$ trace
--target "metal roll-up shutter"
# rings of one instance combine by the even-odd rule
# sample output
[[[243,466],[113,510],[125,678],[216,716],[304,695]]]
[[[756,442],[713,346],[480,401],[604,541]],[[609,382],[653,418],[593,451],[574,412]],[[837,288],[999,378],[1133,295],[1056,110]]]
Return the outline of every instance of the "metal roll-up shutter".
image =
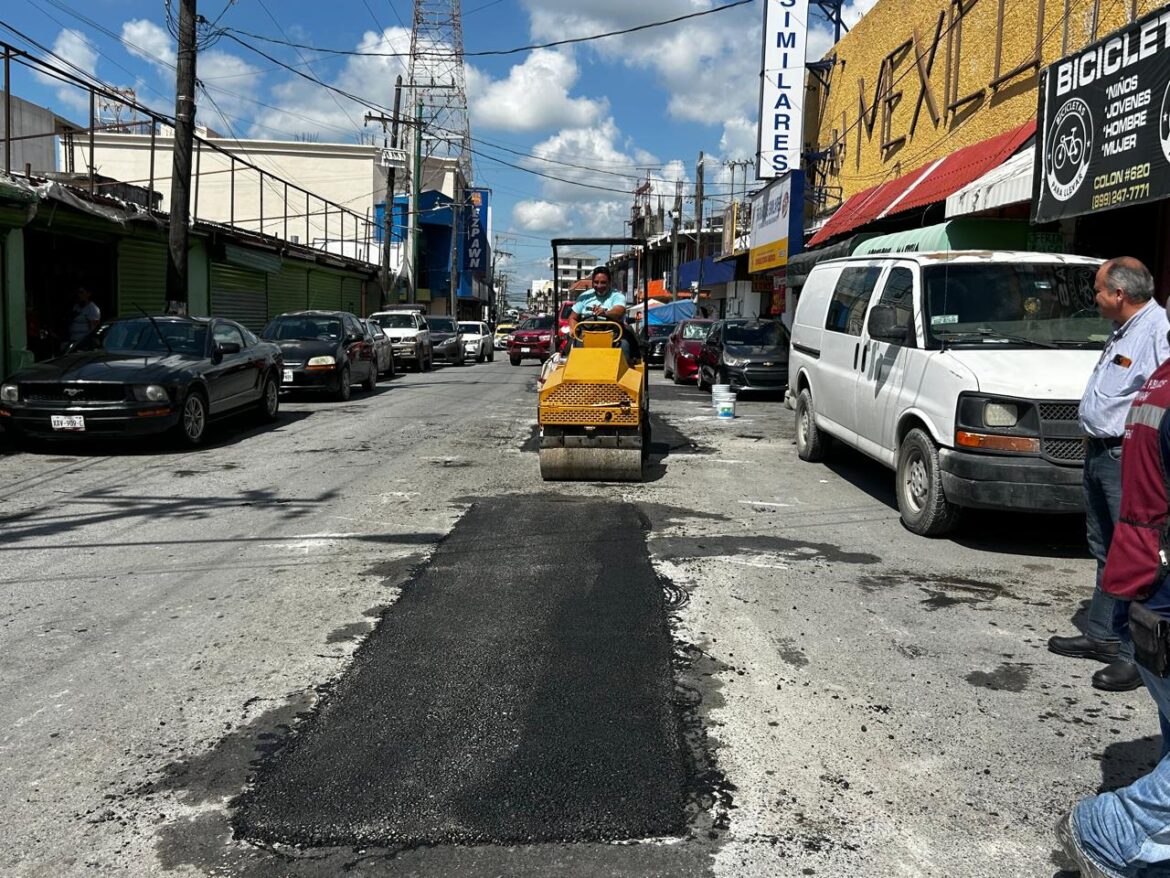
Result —
[[[304,310],[308,307],[308,292],[309,274],[304,268],[285,265],[278,274],[269,274],[268,279],[268,314],[269,318],[288,312]]]
[[[342,300],[341,309],[359,316],[365,316],[362,312],[361,296],[362,288],[362,280],[352,277],[343,277],[342,282]]]
[[[211,271],[211,315],[235,320],[255,332],[261,331],[267,323],[268,312],[267,295],[267,277],[265,273],[240,267],[213,263]]]
[[[330,272],[320,271],[311,271],[309,277],[309,308],[316,310],[341,310],[341,285],[339,276]]]
[[[130,239],[123,239],[118,243],[116,317],[140,316],[143,310],[152,315],[164,313],[166,299],[167,252],[165,243]]]

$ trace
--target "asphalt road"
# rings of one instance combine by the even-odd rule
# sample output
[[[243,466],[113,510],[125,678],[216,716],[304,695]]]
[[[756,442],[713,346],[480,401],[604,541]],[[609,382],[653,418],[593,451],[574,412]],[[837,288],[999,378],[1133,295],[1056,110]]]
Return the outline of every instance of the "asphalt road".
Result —
[[[288,400],[275,430],[227,422],[199,452],[69,445],[22,453],[0,443],[0,819],[2,875],[298,875],[1051,876],[1060,868],[1050,827],[1075,798],[1137,777],[1157,755],[1157,718],[1145,692],[1104,695],[1087,686],[1093,664],[1055,657],[1043,648],[1049,634],[1068,631],[1093,577],[1077,520],[981,514],[951,540],[921,540],[899,526],[888,472],[849,452],[816,466],[795,459],[791,415],[777,399],[740,401],[736,422],[718,423],[702,394],[653,380],[656,445],[648,483],[638,485],[542,484],[532,443],[535,365],[497,362],[400,378],[348,403]]]

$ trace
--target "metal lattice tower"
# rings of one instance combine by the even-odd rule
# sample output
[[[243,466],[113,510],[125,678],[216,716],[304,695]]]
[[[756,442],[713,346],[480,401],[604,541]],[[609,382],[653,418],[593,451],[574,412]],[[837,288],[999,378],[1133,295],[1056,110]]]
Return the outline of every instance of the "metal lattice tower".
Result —
[[[461,0],[415,0],[410,47],[409,82],[413,112],[422,103],[423,155],[458,160],[465,181],[472,182],[472,157],[465,78],[461,16]]]

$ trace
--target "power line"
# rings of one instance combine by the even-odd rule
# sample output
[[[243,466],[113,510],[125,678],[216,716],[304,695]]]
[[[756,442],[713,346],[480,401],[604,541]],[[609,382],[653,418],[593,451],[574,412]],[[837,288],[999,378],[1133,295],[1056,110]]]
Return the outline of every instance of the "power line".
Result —
[[[500,50],[486,50],[462,53],[462,57],[503,56],[556,47],[593,41],[642,31],[714,14],[755,2],[755,0],[735,0],[733,2],[692,13],[607,32]],[[234,34],[271,43],[333,55],[387,57],[408,57],[410,52],[369,52],[328,48],[293,42],[233,28],[225,28],[223,33],[230,37]],[[447,58],[451,53],[421,52],[417,55],[430,55]]]

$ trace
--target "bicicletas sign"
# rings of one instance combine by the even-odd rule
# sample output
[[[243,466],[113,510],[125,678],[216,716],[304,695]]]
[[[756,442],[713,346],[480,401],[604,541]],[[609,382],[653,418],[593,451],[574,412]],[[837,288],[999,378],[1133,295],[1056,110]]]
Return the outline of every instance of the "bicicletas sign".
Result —
[[[1170,9],[1164,7],[1046,68],[1041,74],[1038,137],[1033,183],[1033,222],[1045,222],[1159,199],[1170,195]]]

